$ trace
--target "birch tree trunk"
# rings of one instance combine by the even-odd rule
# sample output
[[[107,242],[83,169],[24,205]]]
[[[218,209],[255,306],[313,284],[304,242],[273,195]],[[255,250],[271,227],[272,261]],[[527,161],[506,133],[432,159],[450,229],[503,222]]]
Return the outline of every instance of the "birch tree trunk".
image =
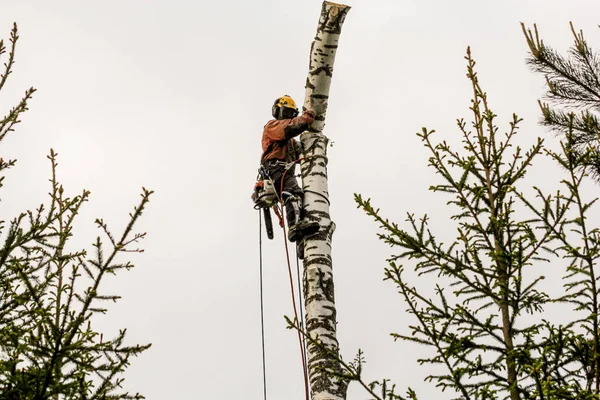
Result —
[[[306,330],[313,337],[318,336],[319,340],[338,355],[338,342],[336,338],[336,313],[335,309],[331,251],[331,239],[336,226],[330,218],[327,173],[327,152],[328,138],[322,133],[327,106],[334,61],[343,22],[350,7],[325,1],[322,6],[317,32],[311,48],[304,107],[315,112],[315,120],[307,132],[301,134],[301,140],[304,150],[304,159],[301,164],[304,193],[304,212],[307,219],[320,222],[320,232],[306,239],[304,255],[304,292],[306,312]],[[322,369],[341,371],[340,365],[316,345],[308,344],[308,366],[312,396],[312,400],[345,400],[348,382],[331,376]]]

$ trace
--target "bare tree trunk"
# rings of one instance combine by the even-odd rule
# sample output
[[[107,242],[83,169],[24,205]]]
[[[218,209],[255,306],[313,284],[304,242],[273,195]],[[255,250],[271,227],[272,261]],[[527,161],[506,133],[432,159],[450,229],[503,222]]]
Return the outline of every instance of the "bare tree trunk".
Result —
[[[312,44],[310,58],[304,107],[315,112],[315,120],[308,130],[300,136],[304,151],[304,159],[301,165],[304,193],[304,211],[308,219],[318,221],[320,225],[320,233],[305,239],[304,266],[304,289],[306,312],[306,330],[313,337],[318,337],[320,341],[335,354],[339,354],[336,336],[336,313],[335,309],[331,251],[331,240],[336,225],[330,220],[327,175],[327,152],[328,138],[321,132],[323,130],[334,61],[343,22],[350,7],[325,1],[322,8],[316,36]],[[332,376],[323,369],[340,371],[340,365],[322,349],[312,343],[308,345],[308,367],[313,400],[345,400],[348,382]]]

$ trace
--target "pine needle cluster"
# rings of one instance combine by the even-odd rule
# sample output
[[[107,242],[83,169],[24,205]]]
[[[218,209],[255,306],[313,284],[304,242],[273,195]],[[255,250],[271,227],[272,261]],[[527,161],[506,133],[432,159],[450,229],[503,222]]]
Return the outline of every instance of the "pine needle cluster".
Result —
[[[10,221],[0,220],[0,237],[4,238],[0,250],[0,399],[78,399],[142,399],[142,395],[128,393],[122,390],[123,373],[133,357],[148,349],[150,345],[126,344],[126,330],[122,330],[112,338],[107,338],[93,328],[94,316],[107,312],[106,304],[117,301],[119,296],[104,292],[102,284],[108,276],[118,274],[133,267],[132,263],[119,261],[121,253],[143,251],[132,247],[144,237],[144,233],[134,233],[133,228],[148,203],[151,191],[143,189],[140,203],[136,206],[124,231],[119,237],[113,235],[104,220],[95,221],[106,239],[96,238],[91,255],[85,250],[71,250],[70,241],[73,235],[73,224],[81,208],[89,198],[89,190],[70,198],[57,179],[57,154],[52,149],[49,156],[52,173],[48,203],[40,205],[35,211],[25,211]],[[0,120],[0,141],[13,129],[26,109],[35,89],[28,89],[18,105]],[[0,41],[0,56],[8,56],[0,80],[0,91],[4,86],[14,66],[15,48],[19,37],[16,23],[11,32],[8,55],[4,41]],[[7,169],[15,165],[15,160],[0,160],[0,187]]]
[[[542,114],[541,123],[557,133],[564,134],[571,132],[573,149],[580,154],[587,154],[586,163],[592,167],[592,171],[596,180],[600,181],[600,127],[598,119],[600,108],[600,55],[587,44],[582,31],[577,32],[571,22],[570,26],[574,41],[566,56],[546,45],[539,35],[537,27],[534,25],[533,31],[521,24],[530,51],[527,60],[528,65],[535,71],[544,75],[547,85],[546,102],[540,102]]]

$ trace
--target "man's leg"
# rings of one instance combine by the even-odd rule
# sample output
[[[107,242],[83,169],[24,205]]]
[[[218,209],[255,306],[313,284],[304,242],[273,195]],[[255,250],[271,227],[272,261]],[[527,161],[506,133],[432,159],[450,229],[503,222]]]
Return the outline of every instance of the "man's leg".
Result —
[[[306,236],[312,235],[319,230],[319,226],[317,222],[310,222],[304,219],[302,209],[303,192],[299,185],[295,176],[295,166],[288,170],[283,179],[283,190],[285,198],[286,214],[289,229],[288,234],[288,239],[293,242],[301,240]]]
[[[290,238],[290,232],[291,228],[297,226],[301,219],[302,199],[302,190],[299,186],[295,177],[295,168],[290,168],[287,172],[283,166],[275,164],[276,165],[271,164],[268,168],[269,175],[274,184],[276,192],[284,205],[285,209],[287,225],[288,225],[288,237],[292,241],[296,241],[297,237],[293,236]],[[283,180],[283,187],[282,184],[282,178]]]

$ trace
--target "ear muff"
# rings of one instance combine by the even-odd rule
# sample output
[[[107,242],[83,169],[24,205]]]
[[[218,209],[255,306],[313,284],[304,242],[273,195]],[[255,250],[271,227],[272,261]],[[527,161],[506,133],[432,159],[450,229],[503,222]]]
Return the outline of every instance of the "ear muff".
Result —
[[[284,119],[289,119],[294,118],[298,115],[298,111],[297,109],[287,108],[282,108],[280,109],[281,117]]]
[[[272,116],[276,119],[284,119],[293,118],[298,115],[298,110],[295,102],[289,95],[285,95],[276,99],[272,107]]]

